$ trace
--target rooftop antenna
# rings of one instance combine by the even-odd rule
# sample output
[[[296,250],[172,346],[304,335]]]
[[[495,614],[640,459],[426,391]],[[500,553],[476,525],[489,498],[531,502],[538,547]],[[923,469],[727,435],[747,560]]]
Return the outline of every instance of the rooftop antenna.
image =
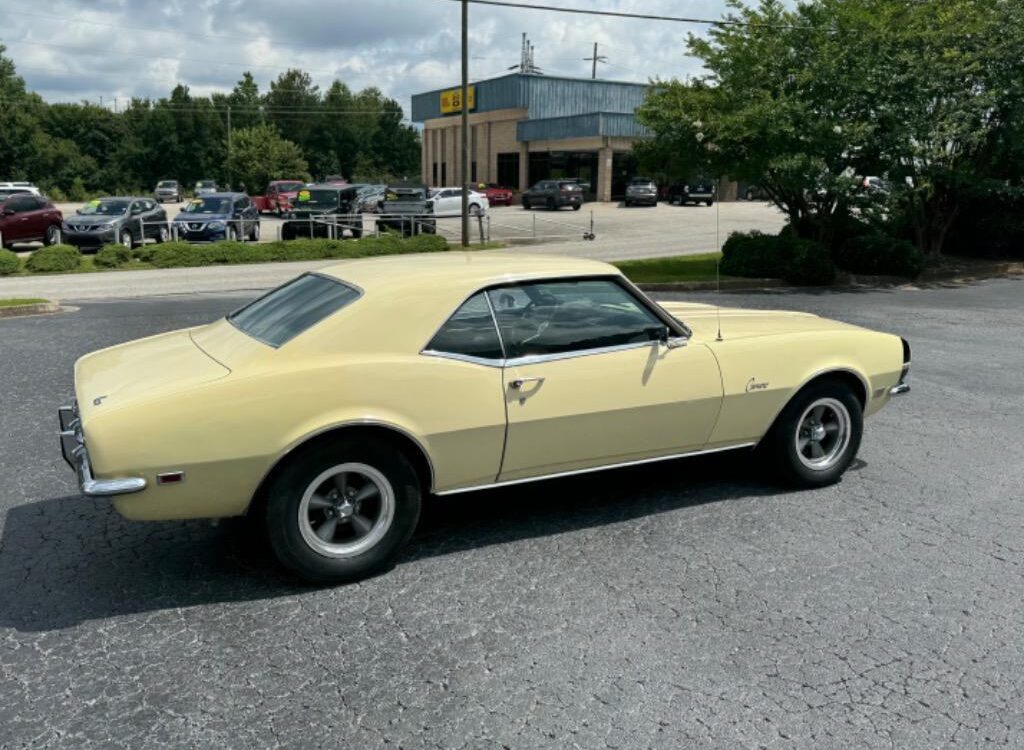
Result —
[[[721,328],[720,281],[720,269],[721,255],[720,253],[716,263],[716,302],[717,334],[715,340],[719,342],[723,341]],[[719,201],[715,200],[715,229],[716,247],[721,251],[719,228]]]

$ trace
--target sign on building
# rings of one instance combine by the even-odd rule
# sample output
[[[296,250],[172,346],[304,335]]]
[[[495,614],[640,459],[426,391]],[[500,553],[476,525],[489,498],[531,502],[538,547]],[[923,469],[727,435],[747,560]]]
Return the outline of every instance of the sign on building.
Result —
[[[442,91],[440,95],[440,110],[442,114],[448,114],[460,112],[462,111],[461,87]],[[468,111],[475,110],[476,106],[475,99],[475,86],[471,85],[467,87]]]

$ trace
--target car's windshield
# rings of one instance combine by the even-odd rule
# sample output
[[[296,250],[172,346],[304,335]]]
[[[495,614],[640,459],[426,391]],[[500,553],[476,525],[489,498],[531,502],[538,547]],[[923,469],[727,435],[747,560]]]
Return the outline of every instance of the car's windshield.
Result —
[[[325,208],[332,208],[337,207],[339,202],[338,191],[334,190],[316,189],[302,189],[297,192],[295,204],[296,208],[300,209]]]
[[[216,186],[215,181],[209,180],[201,181],[196,183],[196,188],[211,188]]]
[[[162,181],[158,183],[158,187],[163,188],[172,188],[177,186],[177,181]]]
[[[228,320],[240,330],[258,340],[271,346],[278,347],[358,298],[361,293],[356,289],[338,280],[316,274],[306,274],[287,283],[228,316]]]
[[[96,199],[86,204],[79,212],[83,215],[107,215],[112,216],[125,214],[130,206],[131,201],[127,199]]]
[[[191,214],[209,215],[218,214],[226,214],[230,212],[231,204],[231,200],[224,198],[203,197],[193,199],[182,209],[182,213]]]
[[[279,183],[275,186],[278,192],[293,192],[298,190],[303,187],[303,183],[299,181],[289,182]]]

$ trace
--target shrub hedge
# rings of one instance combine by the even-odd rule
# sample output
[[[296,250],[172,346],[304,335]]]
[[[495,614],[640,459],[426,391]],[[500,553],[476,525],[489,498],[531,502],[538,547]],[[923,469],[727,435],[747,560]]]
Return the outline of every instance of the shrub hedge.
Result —
[[[20,269],[20,259],[17,254],[10,250],[0,248],[0,275],[7,275],[17,273]]]
[[[852,237],[833,252],[833,259],[838,267],[851,273],[899,276],[913,278],[917,276],[923,271],[925,264],[924,257],[920,250],[909,241],[877,232],[872,232],[860,236]]]
[[[126,265],[133,259],[132,251],[122,245],[119,244],[115,245],[107,245],[100,249],[96,254],[94,260],[95,265],[106,268],[114,268]]]
[[[780,235],[767,235],[756,231],[747,233],[737,232],[730,235],[723,247],[720,269],[724,275],[753,278],[782,278],[796,285],[824,285],[834,281],[836,269],[827,249],[818,243],[796,237],[794,233],[783,230]]]
[[[26,268],[33,272],[51,272],[68,271],[76,269],[82,264],[82,254],[77,248],[67,245],[59,244],[41,248],[32,252],[26,262]]]

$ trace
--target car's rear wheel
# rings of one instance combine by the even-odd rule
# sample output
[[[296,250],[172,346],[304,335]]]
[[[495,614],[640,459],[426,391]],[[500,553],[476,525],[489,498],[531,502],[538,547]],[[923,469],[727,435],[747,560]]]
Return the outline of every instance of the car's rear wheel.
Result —
[[[254,242],[259,241],[261,231],[259,222],[254,222],[250,234],[250,239]]]
[[[762,447],[772,466],[786,483],[804,487],[818,487],[831,484],[839,480],[857,454],[863,432],[863,419],[861,403],[848,385],[839,380],[825,379],[811,384],[798,393],[782,411],[763,442]]]
[[[238,233],[237,229],[233,226],[229,226],[227,230],[227,239],[230,241],[236,241],[238,238]]]
[[[47,228],[43,243],[48,246],[59,244],[61,241],[61,230],[59,226],[55,225],[51,225]]]
[[[306,580],[321,583],[337,583],[358,580],[389,567],[417,525],[421,503],[421,491],[414,467],[401,452],[381,441],[344,439],[320,444],[295,458],[278,474],[269,487],[266,508],[267,529],[272,548],[283,565]]]

